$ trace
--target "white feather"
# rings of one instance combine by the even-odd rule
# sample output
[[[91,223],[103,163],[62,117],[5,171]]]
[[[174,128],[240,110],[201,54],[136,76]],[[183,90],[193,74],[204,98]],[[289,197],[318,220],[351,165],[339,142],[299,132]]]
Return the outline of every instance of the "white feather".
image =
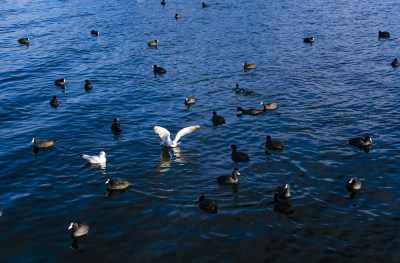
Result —
[[[192,126],[181,129],[177,134],[174,140],[172,141],[170,136],[170,132],[166,129],[162,127],[158,126],[155,126],[153,129],[160,137],[162,139],[162,143],[160,143],[164,146],[172,147],[176,147],[178,146],[178,142],[181,137],[189,133],[191,133],[199,129],[200,129],[200,125],[195,125],[197,126]]]

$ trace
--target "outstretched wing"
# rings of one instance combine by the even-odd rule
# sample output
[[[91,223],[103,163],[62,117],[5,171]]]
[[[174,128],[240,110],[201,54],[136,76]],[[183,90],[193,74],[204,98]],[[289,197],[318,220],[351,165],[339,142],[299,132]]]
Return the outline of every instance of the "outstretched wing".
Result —
[[[181,137],[189,133],[191,133],[199,129],[200,129],[200,125],[195,125],[197,126],[192,126],[181,129],[177,134],[174,140],[174,143],[177,143]]]
[[[171,145],[172,143],[170,136],[170,132],[166,129],[162,127],[158,126],[154,126],[153,130],[159,135],[162,140],[162,144],[165,145]]]

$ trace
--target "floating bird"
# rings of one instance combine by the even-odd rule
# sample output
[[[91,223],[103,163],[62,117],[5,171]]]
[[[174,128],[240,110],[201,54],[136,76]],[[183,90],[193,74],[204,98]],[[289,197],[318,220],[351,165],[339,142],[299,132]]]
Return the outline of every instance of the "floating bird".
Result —
[[[160,41],[157,40],[152,41],[148,42],[148,46],[158,47],[156,46],[158,46],[158,42]]]
[[[108,179],[106,182],[108,191],[109,190],[123,190],[131,186],[130,182],[125,180],[118,180]]]
[[[283,150],[283,144],[278,141],[274,140],[271,139],[271,136],[267,135],[269,136],[266,136],[266,142],[265,144],[268,149],[273,150]]]
[[[361,189],[361,182],[357,179],[353,177],[354,178],[352,178],[348,181],[346,182],[346,186],[347,190],[351,192],[352,191],[357,191]]]
[[[53,107],[58,107],[59,106],[59,102],[55,95],[54,95],[52,100],[50,101],[50,105]]]
[[[86,235],[88,233],[89,229],[88,225],[84,223],[79,224],[75,222],[72,222],[68,229],[68,230],[72,230],[71,234],[73,238],[74,237],[78,237]]]
[[[84,87],[86,91],[87,90],[88,91],[93,89],[93,85],[89,82],[90,81],[86,79],[85,82],[86,82]]]
[[[244,69],[245,70],[256,69],[257,68],[256,64],[247,64],[247,62],[245,62],[243,63]]]
[[[21,44],[29,45],[29,38],[22,38],[18,39],[18,42]]]
[[[246,162],[250,161],[250,160],[247,154],[242,152],[237,152],[237,148],[235,144],[232,144],[231,147],[232,148],[231,159],[235,162]]]
[[[390,37],[390,33],[385,31],[384,32],[380,31],[378,33],[378,37],[381,38],[389,38]]]
[[[289,184],[285,184],[285,187],[281,186],[279,186],[276,188],[276,192],[277,192],[279,197],[284,198],[289,198],[291,196],[290,191],[290,186]]]
[[[264,101],[260,103],[262,104],[265,111],[268,110],[274,110],[278,108],[278,104],[274,102],[267,104]]]
[[[79,156],[80,156],[86,160],[90,163],[95,164],[101,164],[106,162],[106,153],[103,151],[101,151],[98,156],[91,156],[84,154],[79,154]]]
[[[38,141],[37,137],[33,138],[32,142],[34,143],[34,147],[38,149],[41,148],[49,148],[54,146],[55,142],[54,140],[44,140]]]
[[[161,3],[161,5],[165,5],[165,3],[166,5],[165,0],[162,0]]]
[[[314,37],[309,37],[311,38],[304,38],[303,42],[304,40],[304,43],[313,43],[314,41]]]
[[[99,31],[95,30],[91,30],[91,34],[94,35],[99,36]]]
[[[238,172],[238,168],[235,168],[233,172],[232,171],[232,176],[220,176],[217,178],[217,182],[221,184],[233,184],[238,183],[238,178],[237,176],[241,174]]]
[[[370,142],[372,142],[372,138],[371,140],[370,136],[366,136],[364,139],[360,137],[353,138],[349,139],[349,144],[354,146],[361,147],[366,147],[370,145]]]
[[[252,91],[247,89],[239,88],[239,84],[236,84],[235,93],[238,94],[243,93],[241,94],[248,95],[253,95],[256,94]]]
[[[111,126],[111,130],[115,133],[120,133],[122,130],[122,125],[119,123],[116,122],[120,120],[116,117],[115,117],[112,125]]]
[[[210,7],[212,5],[208,4],[205,4],[203,1],[202,4],[202,8]]]
[[[294,207],[291,205],[287,199],[279,199],[279,194],[276,192],[275,191],[274,198],[274,211],[281,212],[279,213],[289,214],[293,212],[294,212]]]
[[[154,74],[165,74],[166,72],[166,70],[164,68],[160,67],[159,67],[155,64],[154,63],[153,68]]]
[[[263,100],[261,103],[261,106],[262,104],[264,109],[262,110],[256,109],[252,109],[246,110],[240,107],[237,108],[238,111],[242,111],[242,114],[257,115],[258,115],[265,112],[267,110],[273,110],[277,108],[279,106],[275,103],[266,104]]]
[[[166,129],[162,127],[158,126],[154,126],[153,130],[159,135],[162,140],[162,146],[171,147],[176,147],[180,144],[178,142],[181,137],[189,133],[191,133],[200,129],[200,125],[195,125],[197,126],[192,126],[181,129],[177,134],[174,140],[172,141],[170,137],[170,132]]]
[[[55,85],[58,86],[66,88],[65,87],[66,79],[62,78],[64,79],[61,79],[55,80]]]
[[[220,125],[225,124],[225,120],[224,117],[217,115],[218,114],[214,111],[213,110],[213,114],[212,121],[213,125],[216,126]]]
[[[177,19],[181,18],[181,15],[179,14],[175,14],[175,18]]]
[[[391,62],[392,67],[398,67],[399,65],[398,59],[396,57],[392,63]]]
[[[195,97],[186,97],[185,100],[185,104],[188,109],[192,104],[194,104],[196,101]]]
[[[217,211],[217,205],[216,201],[213,200],[205,197],[206,196],[200,196],[198,200],[199,200],[199,208],[200,208],[206,211],[216,213]]]

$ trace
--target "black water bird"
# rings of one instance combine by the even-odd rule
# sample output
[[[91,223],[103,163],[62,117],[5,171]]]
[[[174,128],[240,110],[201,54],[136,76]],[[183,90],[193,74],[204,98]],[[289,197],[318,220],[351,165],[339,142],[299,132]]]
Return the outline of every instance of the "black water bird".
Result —
[[[99,36],[99,31],[97,30],[91,30],[91,34],[94,35]]]
[[[249,156],[245,153],[241,152],[237,152],[237,146],[234,144],[232,144],[231,147],[232,148],[231,159],[235,162],[246,162],[250,161]]]
[[[277,192],[279,197],[284,198],[289,198],[291,195],[290,190],[290,186],[289,184],[285,184],[284,188],[283,186],[279,186],[276,188],[276,192]]]
[[[92,83],[88,82],[90,81],[86,79],[85,82],[85,86],[84,87],[86,91],[92,90],[93,88],[93,87]]]
[[[308,38],[309,37],[303,39],[304,44],[305,43],[314,43],[314,37],[310,37]]]
[[[22,38],[18,39],[18,41],[20,44],[29,45],[29,38]]]
[[[398,59],[396,57],[392,63],[391,62],[392,67],[398,67],[399,65]]]
[[[212,5],[208,4],[205,4],[207,3],[202,2],[202,8],[210,7]]]
[[[56,86],[65,87],[66,79],[62,78],[63,79],[59,79],[55,80],[55,84]]]
[[[156,40],[148,42],[148,46],[155,47],[159,46],[158,45],[159,40],[158,42],[158,40]]]
[[[34,143],[34,147],[38,149],[45,148],[49,148],[54,146],[55,142],[54,140],[44,140],[38,141],[37,137],[33,138],[32,142]]]
[[[118,180],[108,179],[106,182],[107,186],[107,190],[123,190],[128,188],[132,185],[131,184],[129,181],[123,180]]]
[[[354,177],[352,178],[348,181],[346,181],[346,186],[347,190],[351,192],[353,191],[357,191],[361,189],[361,182],[356,178]]]
[[[220,176],[217,178],[217,182],[220,184],[234,184],[238,183],[238,177],[236,176],[240,175],[238,168],[235,168],[233,172],[232,171],[232,176]]]
[[[225,124],[225,120],[224,117],[217,115],[218,114],[214,111],[213,110],[213,114],[212,121],[213,125],[216,126],[220,125]]]
[[[120,133],[122,130],[122,125],[119,123],[117,123],[119,120],[116,116],[113,121],[113,124],[111,126],[111,130],[115,133]]]
[[[257,68],[256,64],[247,64],[247,62],[245,62],[243,63],[244,69],[245,70],[256,69]]]
[[[53,107],[58,107],[59,106],[59,102],[55,95],[54,95],[52,100],[50,101],[50,105]]]
[[[165,3],[166,5],[165,0],[162,0],[161,3],[161,5],[165,5]]]
[[[279,194],[276,192],[275,191],[274,198],[274,211],[276,211],[285,214],[290,214],[294,212],[294,208],[289,202],[287,199],[279,199]]]
[[[166,72],[166,70],[164,68],[160,67],[159,67],[155,64],[154,63],[153,68],[154,74],[165,74]]]
[[[349,139],[349,144],[354,146],[361,147],[366,147],[370,145],[370,142],[372,142],[372,138],[371,140],[370,136],[366,136],[365,138],[358,137]]]
[[[271,136],[267,135],[269,136],[266,136],[266,142],[265,144],[268,149],[273,150],[283,150],[283,144],[281,142],[274,140],[271,139]]]
[[[175,14],[175,18],[177,19],[181,18],[181,15],[179,14]]]
[[[390,33],[385,31],[384,32],[380,31],[378,33],[378,37],[381,38],[389,38],[390,37]]]
[[[204,196],[200,196],[198,200],[199,202],[199,208],[203,209],[204,210],[209,212],[216,213],[217,211],[217,202],[211,199],[207,198]]]

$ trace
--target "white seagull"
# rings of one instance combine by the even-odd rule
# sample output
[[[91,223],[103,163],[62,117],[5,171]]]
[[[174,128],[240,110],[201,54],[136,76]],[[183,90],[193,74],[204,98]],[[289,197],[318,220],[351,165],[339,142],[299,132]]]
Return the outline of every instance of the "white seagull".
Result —
[[[103,151],[101,151],[98,156],[92,156],[84,154],[79,154],[79,156],[80,156],[86,160],[90,163],[98,164],[105,163],[106,161],[106,153]]]
[[[174,140],[171,140],[170,136],[170,132],[166,129],[162,127],[158,126],[156,126],[153,128],[155,132],[159,135],[162,140],[161,146],[173,147],[177,147],[179,144],[178,142],[181,137],[189,133],[191,133],[199,129],[200,129],[200,125],[195,125],[197,126],[192,126],[181,129],[177,134]]]

